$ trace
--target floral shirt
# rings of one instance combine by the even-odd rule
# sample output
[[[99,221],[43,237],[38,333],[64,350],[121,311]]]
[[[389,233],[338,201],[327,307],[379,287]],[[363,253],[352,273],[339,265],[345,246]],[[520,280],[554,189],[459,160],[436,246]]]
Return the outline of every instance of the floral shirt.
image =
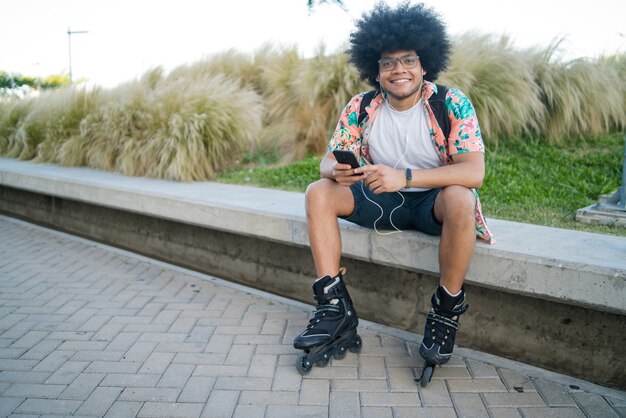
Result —
[[[425,81],[422,87],[422,96],[424,100],[424,109],[432,143],[439,155],[443,164],[453,164],[452,155],[470,152],[484,152],[484,146],[475,111],[469,99],[458,89],[448,88],[445,99],[445,103],[449,114],[451,127],[449,137],[446,139],[427,100],[437,91],[437,86],[433,83]],[[361,93],[351,99],[344,109],[328,146],[329,151],[339,149],[353,151],[362,165],[373,164],[370,154],[368,141],[372,126],[384,101],[381,93],[374,97],[365,110],[367,114],[359,126],[358,119],[361,102],[365,93]],[[477,200],[475,222],[477,236],[491,244],[495,243],[495,239],[487,227],[482,211],[477,191],[472,188]]]

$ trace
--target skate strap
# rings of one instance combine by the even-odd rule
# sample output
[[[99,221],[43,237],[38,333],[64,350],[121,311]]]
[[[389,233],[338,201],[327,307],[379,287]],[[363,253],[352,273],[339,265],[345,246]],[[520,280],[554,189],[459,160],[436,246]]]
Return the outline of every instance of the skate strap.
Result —
[[[327,291],[329,293],[319,294],[313,294],[314,299],[320,304],[328,304],[332,299],[336,299],[341,298],[345,296],[345,284],[341,281]]]
[[[315,314],[319,313],[330,312],[338,312],[341,310],[340,309],[338,305],[326,304],[323,305],[318,305],[315,311]]]
[[[318,305],[314,312],[313,317],[309,321],[309,328],[312,328],[319,320],[320,316],[325,316],[323,315],[327,312],[340,313],[340,308],[336,305],[327,304],[325,305]]]
[[[470,307],[467,304],[456,309],[446,309],[442,307],[435,304],[433,304],[433,308],[436,312],[437,314],[445,316],[449,318],[452,317],[464,314],[467,310]]]
[[[429,321],[434,321],[440,324],[441,324],[452,327],[457,330],[459,326],[459,322],[447,317],[443,315],[440,315],[432,311],[430,311],[427,317],[428,322]]]

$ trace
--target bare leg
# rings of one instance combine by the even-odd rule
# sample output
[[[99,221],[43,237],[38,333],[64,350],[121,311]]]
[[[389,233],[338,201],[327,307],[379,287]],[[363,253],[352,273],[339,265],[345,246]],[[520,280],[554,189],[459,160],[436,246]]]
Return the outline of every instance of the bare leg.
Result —
[[[473,255],[476,239],[475,234],[474,217],[476,201],[474,194],[470,189],[460,186],[448,186],[439,193],[435,202],[435,216],[443,225],[439,250],[440,278],[440,284],[444,285],[453,295],[460,291]]]
[[[351,191],[348,187],[342,186],[332,180],[322,179],[308,186],[306,193],[307,229],[313,257],[318,277],[326,275],[335,276],[339,271],[342,248],[340,232],[337,217],[350,215],[354,209],[354,199]]]

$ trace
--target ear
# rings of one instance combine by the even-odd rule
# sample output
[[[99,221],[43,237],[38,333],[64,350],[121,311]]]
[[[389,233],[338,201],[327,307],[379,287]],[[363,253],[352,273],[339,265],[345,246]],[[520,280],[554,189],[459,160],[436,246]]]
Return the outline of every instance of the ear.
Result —
[[[379,79],[379,75],[377,75],[375,79],[377,81],[375,82],[380,82]]]

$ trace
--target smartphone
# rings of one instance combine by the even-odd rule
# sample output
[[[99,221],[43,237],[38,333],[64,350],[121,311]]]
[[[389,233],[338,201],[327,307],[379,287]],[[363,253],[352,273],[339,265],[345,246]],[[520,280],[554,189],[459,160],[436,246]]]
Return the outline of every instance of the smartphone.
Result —
[[[355,155],[352,151],[342,150],[333,150],[333,154],[337,162],[344,164],[349,164],[353,169],[359,167],[360,165]]]

